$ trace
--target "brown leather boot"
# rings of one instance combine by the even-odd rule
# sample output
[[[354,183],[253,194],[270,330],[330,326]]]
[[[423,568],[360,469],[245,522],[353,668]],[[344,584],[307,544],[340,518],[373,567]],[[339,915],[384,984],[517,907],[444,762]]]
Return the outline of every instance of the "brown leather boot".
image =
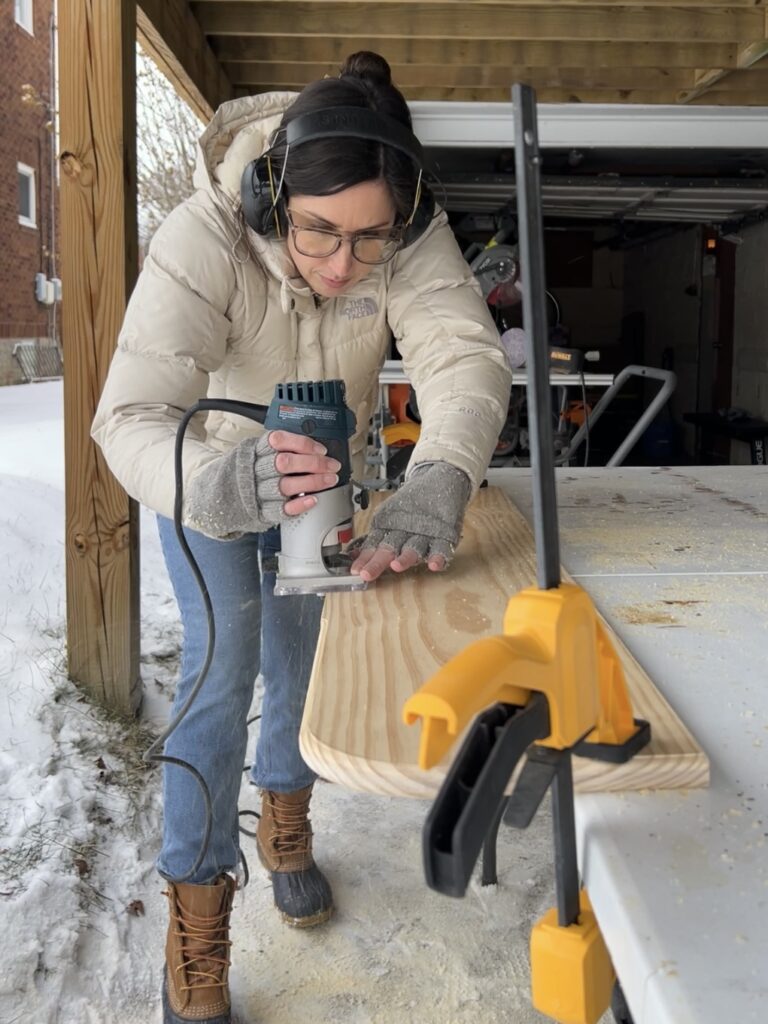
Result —
[[[228,984],[229,956],[229,919],[236,883],[232,877],[224,874],[212,885],[198,885],[183,883],[169,883],[166,893],[169,900],[170,920],[166,945],[166,968],[163,987],[164,1024],[230,1024],[230,998]]]
[[[284,921],[293,927],[310,927],[327,921],[333,912],[333,899],[329,883],[315,863],[312,852],[312,831],[308,815],[312,790],[310,786],[292,793],[284,793],[262,790],[262,806],[257,832],[257,850],[261,863],[271,874],[275,903]]]

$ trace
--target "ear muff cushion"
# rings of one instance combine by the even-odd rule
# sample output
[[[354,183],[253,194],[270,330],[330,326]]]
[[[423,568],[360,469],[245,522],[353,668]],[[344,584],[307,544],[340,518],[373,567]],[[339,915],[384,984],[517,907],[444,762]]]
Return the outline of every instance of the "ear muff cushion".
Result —
[[[246,165],[241,178],[240,192],[243,215],[247,224],[259,235],[268,235],[275,232],[275,219],[276,211],[272,200],[266,156],[262,156]],[[282,205],[278,202],[278,208]]]

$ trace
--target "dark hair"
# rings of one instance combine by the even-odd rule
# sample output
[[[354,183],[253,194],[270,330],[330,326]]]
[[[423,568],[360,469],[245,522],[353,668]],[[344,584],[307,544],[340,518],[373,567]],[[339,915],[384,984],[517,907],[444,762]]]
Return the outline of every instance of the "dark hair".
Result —
[[[378,141],[352,137],[318,139],[306,142],[292,150],[287,162],[283,184],[285,195],[329,195],[365,181],[383,179],[390,190],[398,215],[404,219],[411,215],[417,186],[419,168],[406,153]],[[284,115],[271,151],[273,167],[281,168],[285,155],[285,139],[283,129],[293,120],[302,115],[333,107],[362,107],[384,114],[412,130],[410,111],[402,94],[392,83],[390,65],[381,55],[368,51],[360,51],[347,57],[337,78],[326,78],[308,84]]]

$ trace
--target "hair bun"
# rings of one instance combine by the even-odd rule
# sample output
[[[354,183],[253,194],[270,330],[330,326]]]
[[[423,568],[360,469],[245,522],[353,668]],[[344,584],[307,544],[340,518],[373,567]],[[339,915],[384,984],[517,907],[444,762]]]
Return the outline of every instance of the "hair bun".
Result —
[[[350,76],[368,80],[378,85],[388,86],[392,84],[391,70],[390,66],[384,57],[372,51],[359,51],[346,57],[340,72],[340,77]]]

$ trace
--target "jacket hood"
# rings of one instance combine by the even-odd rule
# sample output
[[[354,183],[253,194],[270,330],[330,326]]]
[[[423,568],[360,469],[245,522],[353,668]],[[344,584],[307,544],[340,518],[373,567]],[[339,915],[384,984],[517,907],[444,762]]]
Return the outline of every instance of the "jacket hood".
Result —
[[[231,206],[239,204],[240,182],[243,170],[248,163],[262,155],[268,147],[271,136],[278,127],[283,114],[299,94],[293,92],[271,92],[227,101],[219,107],[199,140],[197,161],[194,177],[194,187],[222,192]]]
[[[297,273],[282,241],[258,236],[241,218],[240,184],[244,168],[268,149],[273,134],[279,126],[283,114],[297,97],[296,92],[272,92],[236,99],[222,104],[199,139],[197,162],[193,180],[196,188],[206,190],[219,206],[224,206],[237,223],[238,238],[245,234],[247,242],[244,252],[256,255],[264,269],[281,283],[280,301],[284,312],[296,307],[297,300],[306,312],[314,309],[311,290]],[[237,252],[238,241],[233,251],[238,259]]]

